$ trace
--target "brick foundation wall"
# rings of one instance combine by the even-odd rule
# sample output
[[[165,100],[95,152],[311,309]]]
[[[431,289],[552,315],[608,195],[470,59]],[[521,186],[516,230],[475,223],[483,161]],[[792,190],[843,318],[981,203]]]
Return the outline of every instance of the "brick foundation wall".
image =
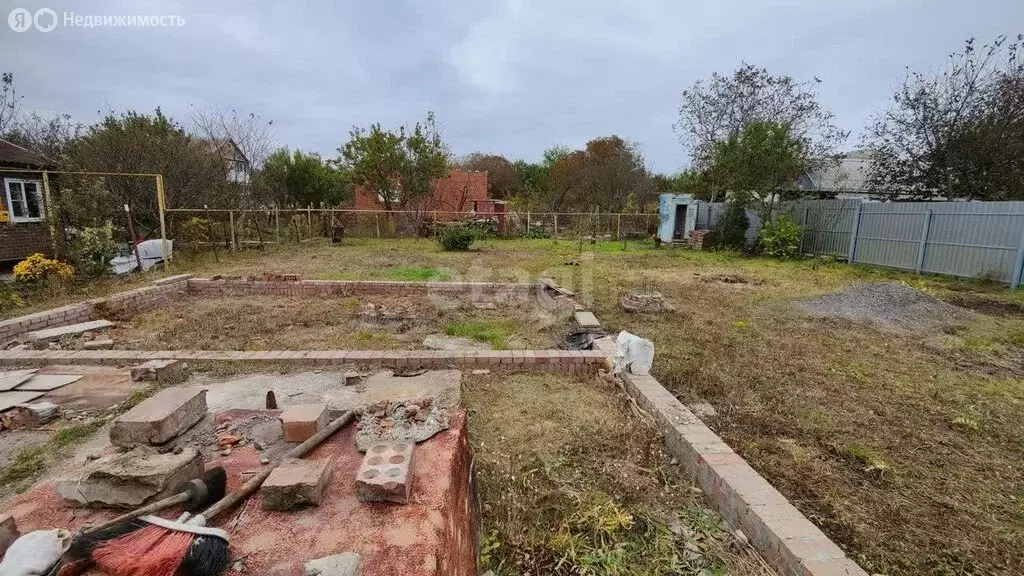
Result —
[[[18,223],[0,222],[0,261],[10,261],[21,260],[30,255],[36,253],[52,254],[49,231],[46,222],[28,222]]]
[[[393,294],[401,295],[432,294],[530,296],[538,291],[537,284],[519,284],[472,282],[428,282],[301,280],[294,281],[235,279],[192,278],[188,280],[187,294],[201,296],[224,295],[273,295],[296,296],[345,296],[365,294]]]
[[[68,325],[98,319],[106,315],[118,316],[132,314],[163,306],[185,293],[190,275],[180,275],[155,281],[153,285],[53,309],[0,321],[0,344],[23,333],[48,328]]]

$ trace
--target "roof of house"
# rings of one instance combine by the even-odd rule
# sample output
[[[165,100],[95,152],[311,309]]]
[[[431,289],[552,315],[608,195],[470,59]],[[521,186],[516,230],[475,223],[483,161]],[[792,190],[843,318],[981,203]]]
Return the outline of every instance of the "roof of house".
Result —
[[[57,166],[55,162],[39,154],[0,138],[0,166],[4,167],[27,168],[53,168]]]
[[[819,191],[865,193],[869,192],[867,180],[871,164],[870,157],[862,153],[852,153],[840,159],[839,162],[806,175],[811,189]]]
[[[243,162],[248,164],[249,160],[244,153],[233,139],[228,138],[226,139],[201,139],[197,141],[201,147],[211,153],[219,155],[222,159]]]

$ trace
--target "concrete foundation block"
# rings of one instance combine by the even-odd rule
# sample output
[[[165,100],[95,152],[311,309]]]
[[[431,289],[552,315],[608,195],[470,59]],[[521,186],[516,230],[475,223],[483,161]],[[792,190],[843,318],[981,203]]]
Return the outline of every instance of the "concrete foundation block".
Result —
[[[122,507],[138,507],[147,502],[175,494],[188,481],[201,477],[204,472],[203,458],[195,448],[188,448],[178,454],[170,453],[160,454],[148,447],[139,447],[127,452],[108,456],[92,462],[80,471],[58,478],[55,482],[55,489],[69,504]]]
[[[333,467],[331,461],[311,461],[300,459],[287,459],[274,470],[260,488],[263,510],[286,511],[306,505],[319,505],[332,478]]]
[[[195,388],[168,388],[141,403],[116,419],[110,430],[110,439],[113,444],[124,447],[148,444],[164,444],[202,419],[207,411],[206,390]]]
[[[60,339],[65,336],[71,336],[88,332],[104,330],[114,326],[115,324],[107,320],[97,320],[95,321],[85,322],[52,328],[27,332],[22,338],[27,342],[48,342]]]
[[[11,544],[20,537],[20,535],[14,517],[9,514],[0,514],[0,555],[3,555]]]
[[[131,368],[130,373],[133,382],[156,381],[165,379],[174,373],[187,367],[185,363],[179,360],[150,360]]]
[[[370,446],[365,455],[356,479],[358,500],[365,502],[386,501],[403,504],[408,502],[411,491],[411,466],[415,444],[411,442],[398,442],[388,443],[382,442]]]
[[[329,422],[328,408],[326,404],[304,404],[286,407],[280,416],[284,440],[288,442],[303,442],[325,427]]]
[[[574,312],[574,319],[577,326],[581,332],[596,333],[601,332],[602,328],[600,323],[594,314],[589,311],[581,311],[583,310]]]

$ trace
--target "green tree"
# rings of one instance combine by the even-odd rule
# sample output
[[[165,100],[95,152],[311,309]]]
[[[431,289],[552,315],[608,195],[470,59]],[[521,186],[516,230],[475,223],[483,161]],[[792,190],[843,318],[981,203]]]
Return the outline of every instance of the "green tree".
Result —
[[[304,153],[298,150],[291,152],[285,147],[272,153],[266,158],[263,169],[254,177],[254,185],[267,191],[279,206],[299,207],[322,203],[329,206],[336,206],[348,198],[351,190],[346,173],[334,167],[314,153]]]
[[[350,139],[339,150],[341,156],[339,163],[349,171],[353,184],[364,186],[375,192],[386,210],[416,206],[412,201],[432,195],[433,180],[446,176],[450,170],[450,153],[442,138],[434,115],[431,111],[424,123],[418,123],[411,129],[384,130],[379,123],[371,125],[369,129],[354,127],[350,132]]]
[[[110,113],[67,146],[67,163],[70,169],[103,172],[163,174],[169,207],[193,207],[206,205],[222,208],[236,207],[241,199],[227,184],[227,166],[219,157],[200,144],[172,119],[164,115],[159,108],[151,115],[132,111],[119,114]],[[100,180],[93,177],[81,178],[70,176],[61,178],[60,209],[68,224],[74,226],[103,226],[107,221],[120,222],[124,219],[122,205],[129,204],[138,225],[138,233],[145,238],[160,228],[154,178],[126,176],[110,176]]]
[[[710,176],[714,181],[732,194],[748,194],[753,207],[764,222],[770,221],[781,193],[792,188],[797,179],[808,170],[812,162],[808,155],[808,149],[806,141],[793,136],[789,125],[766,121],[754,121],[729,135],[726,140],[714,143],[711,156]]]
[[[926,198],[1001,200],[1024,199],[1024,63],[1018,56],[1024,45],[1024,35],[1011,42],[1002,36],[979,50],[970,39],[962,51],[950,55],[945,67],[934,73],[909,72],[894,94],[892,106],[876,116],[866,130],[865,143],[873,154],[868,184],[880,195]]]

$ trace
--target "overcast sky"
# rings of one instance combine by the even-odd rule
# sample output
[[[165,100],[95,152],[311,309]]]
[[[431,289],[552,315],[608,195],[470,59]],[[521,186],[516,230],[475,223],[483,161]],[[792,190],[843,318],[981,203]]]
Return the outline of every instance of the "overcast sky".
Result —
[[[743,60],[801,79],[820,77],[820,103],[835,113],[839,127],[859,133],[872,111],[885,104],[905,68],[934,69],[970,35],[983,40],[1024,31],[1024,0],[822,1],[656,1],[456,0],[266,1],[206,0],[201,2],[0,0],[5,20],[13,8],[53,8],[62,22],[52,31],[15,32],[0,20],[0,70],[13,72],[27,109],[68,113],[83,123],[96,120],[98,111],[160,108],[175,118],[186,120],[189,106],[227,106],[273,119],[278,142],[333,157],[352,125],[412,123],[434,110],[456,155],[479,151],[533,160],[556,142],[578,148],[593,137],[615,134],[638,143],[652,169],[673,173],[687,163],[673,130],[681,90],[714,71],[730,72]],[[81,28],[62,24],[66,13],[82,15],[180,15],[184,26]]]

